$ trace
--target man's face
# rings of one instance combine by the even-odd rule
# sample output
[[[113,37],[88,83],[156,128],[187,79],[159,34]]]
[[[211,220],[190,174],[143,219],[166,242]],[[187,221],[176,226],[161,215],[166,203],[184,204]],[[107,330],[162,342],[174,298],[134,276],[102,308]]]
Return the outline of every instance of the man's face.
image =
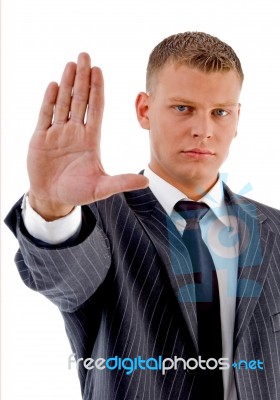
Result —
[[[240,109],[238,101],[241,88],[240,80],[235,71],[206,73],[186,66],[178,66],[168,63],[163,68],[154,78],[153,90],[151,95],[140,93],[136,101],[136,106],[138,118],[142,127],[150,131],[150,147],[151,153],[150,166],[153,171],[167,181],[183,191],[188,186],[196,187],[201,193],[201,188],[208,190],[216,181],[219,168],[228,155],[230,144],[236,133]]]

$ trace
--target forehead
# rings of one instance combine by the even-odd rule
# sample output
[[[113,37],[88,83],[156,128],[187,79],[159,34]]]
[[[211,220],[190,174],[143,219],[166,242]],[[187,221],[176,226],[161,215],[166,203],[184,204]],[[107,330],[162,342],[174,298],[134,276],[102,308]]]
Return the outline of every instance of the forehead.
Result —
[[[215,72],[204,72],[196,68],[194,68],[184,65],[177,65],[173,63],[167,63],[162,69],[155,73],[153,85],[153,93],[156,96],[175,98],[191,98],[194,100],[204,100],[222,102],[229,101],[238,103],[238,101],[241,89],[241,81],[239,76],[234,70]]]

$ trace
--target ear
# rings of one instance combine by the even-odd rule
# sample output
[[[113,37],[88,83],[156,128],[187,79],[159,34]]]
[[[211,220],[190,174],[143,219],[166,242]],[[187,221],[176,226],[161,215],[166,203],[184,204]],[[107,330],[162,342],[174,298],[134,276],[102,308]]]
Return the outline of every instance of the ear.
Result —
[[[144,92],[140,92],[137,97],[135,103],[136,111],[138,120],[141,127],[148,130],[150,129],[149,112],[149,95]]]
[[[240,115],[241,105],[242,104],[238,103],[238,123],[239,121]],[[236,129],[235,136],[233,137],[236,137],[238,132]]]

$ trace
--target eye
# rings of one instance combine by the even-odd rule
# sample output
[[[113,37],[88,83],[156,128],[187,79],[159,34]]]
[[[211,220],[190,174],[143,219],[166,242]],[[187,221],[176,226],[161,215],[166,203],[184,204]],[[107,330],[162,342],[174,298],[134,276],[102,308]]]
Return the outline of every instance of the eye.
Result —
[[[177,105],[179,106],[175,106],[175,109],[179,111],[180,112],[184,112],[188,110],[189,108],[189,107],[182,105]]]
[[[229,113],[228,111],[221,109],[217,109],[216,111],[215,109],[215,114],[220,117],[224,117],[228,115]]]

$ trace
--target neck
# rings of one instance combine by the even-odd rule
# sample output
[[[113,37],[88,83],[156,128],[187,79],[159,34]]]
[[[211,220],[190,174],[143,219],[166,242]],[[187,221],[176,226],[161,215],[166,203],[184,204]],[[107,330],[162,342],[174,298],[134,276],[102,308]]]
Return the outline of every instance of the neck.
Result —
[[[171,176],[162,174],[157,171],[155,171],[149,166],[152,171],[163,179],[170,184],[175,187],[183,193],[190,199],[194,201],[198,201],[209,192],[216,183],[219,177],[218,174],[212,178],[202,179],[195,179],[181,181],[175,179]]]
[[[215,180],[208,184],[204,185],[197,183],[195,185],[189,184],[191,185],[186,185],[178,183],[179,184],[172,182],[168,182],[170,183],[175,187],[186,195],[190,200],[197,201],[199,200],[207,194],[217,182],[218,178],[215,179]]]

